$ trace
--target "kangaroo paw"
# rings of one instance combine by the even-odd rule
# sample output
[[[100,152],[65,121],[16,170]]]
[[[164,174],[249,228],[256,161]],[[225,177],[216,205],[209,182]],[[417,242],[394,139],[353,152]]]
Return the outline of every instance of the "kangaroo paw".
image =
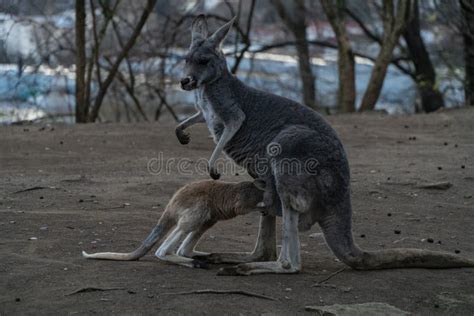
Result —
[[[189,143],[190,141],[190,134],[188,133],[186,133],[180,129],[176,129],[175,132],[178,139],[181,144],[185,145]]]
[[[221,175],[216,171],[218,170],[216,170],[212,168],[211,168],[209,172],[212,179],[217,180],[219,179]]]

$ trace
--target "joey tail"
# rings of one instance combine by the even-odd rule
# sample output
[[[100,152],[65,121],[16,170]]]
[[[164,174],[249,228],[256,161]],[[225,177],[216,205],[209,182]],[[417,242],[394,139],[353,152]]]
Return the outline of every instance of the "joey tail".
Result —
[[[351,228],[351,217],[343,218],[335,216],[330,216],[319,222],[328,245],[337,258],[355,270],[369,270],[399,268],[426,268],[439,269],[469,267],[474,267],[474,260],[445,252],[440,252],[420,249],[404,248],[398,248],[375,251],[366,251],[360,248],[354,243]]]
[[[167,217],[163,216],[149,234],[139,247],[133,251],[128,253],[108,252],[95,253],[89,254],[84,251],[82,253],[83,257],[89,259],[115,260],[120,261],[130,261],[137,260],[145,255],[162,237],[166,235],[172,225],[171,224]]]

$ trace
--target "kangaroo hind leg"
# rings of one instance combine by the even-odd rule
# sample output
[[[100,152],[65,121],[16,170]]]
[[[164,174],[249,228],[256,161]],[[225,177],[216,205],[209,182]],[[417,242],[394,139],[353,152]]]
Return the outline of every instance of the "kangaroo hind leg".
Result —
[[[201,261],[177,255],[176,250],[181,240],[187,233],[178,225],[169,235],[158,249],[154,255],[161,260],[166,262],[183,266],[191,268],[207,268],[207,265]]]
[[[210,224],[204,225],[200,228],[196,230],[189,233],[184,240],[180,246],[177,252],[178,255],[190,258],[198,256],[209,256],[210,254],[205,252],[195,251],[195,247],[205,232],[215,224],[210,222]]]

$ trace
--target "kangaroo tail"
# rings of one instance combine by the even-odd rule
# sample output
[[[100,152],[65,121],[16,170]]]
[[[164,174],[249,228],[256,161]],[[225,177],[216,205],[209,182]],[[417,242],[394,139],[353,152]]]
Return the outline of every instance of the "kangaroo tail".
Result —
[[[109,260],[126,261],[130,261],[137,260],[145,255],[168,231],[170,226],[166,219],[161,218],[157,225],[154,227],[150,233],[138,248],[132,252],[126,253],[106,252],[89,254],[84,251],[82,253],[83,257],[89,259],[100,259]]]
[[[333,215],[319,222],[328,245],[337,258],[352,268],[358,270],[368,270],[398,268],[449,268],[474,267],[474,260],[443,252],[439,252],[419,249],[401,248],[390,249],[378,251],[363,251],[354,244],[351,228],[351,219],[350,215],[342,219]]]

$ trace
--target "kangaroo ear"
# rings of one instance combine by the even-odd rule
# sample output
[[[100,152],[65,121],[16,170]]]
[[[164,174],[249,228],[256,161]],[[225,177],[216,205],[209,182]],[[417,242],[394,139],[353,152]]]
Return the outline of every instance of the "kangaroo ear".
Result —
[[[236,18],[236,16],[234,16],[231,20],[221,27],[211,35],[208,39],[214,46],[215,48],[219,48],[221,44],[222,44],[229,32]]]
[[[259,190],[264,191],[265,191],[266,187],[266,184],[264,180],[260,179],[255,179],[253,183]]]
[[[194,20],[193,19],[191,33],[192,31],[192,38],[191,45],[197,40],[203,40],[207,38],[208,32],[208,28],[206,19],[205,15],[201,14],[202,15],[198,15]]]

